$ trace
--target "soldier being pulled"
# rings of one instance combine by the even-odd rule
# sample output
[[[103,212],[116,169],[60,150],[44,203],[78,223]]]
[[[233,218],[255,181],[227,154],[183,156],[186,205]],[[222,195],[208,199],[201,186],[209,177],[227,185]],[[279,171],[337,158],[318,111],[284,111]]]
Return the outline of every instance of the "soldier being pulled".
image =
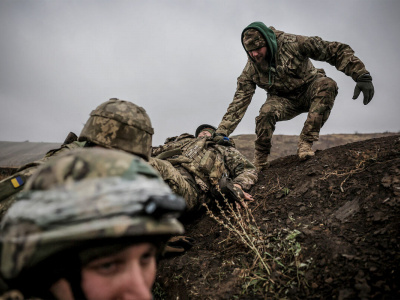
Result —
[[[236,92],[233,99],[216,131],[215,142],[221,142],[227,136],[233,132],[243,117],[250,103],[257,86],[267,91],[267,99],[260,109],[259,115],[256,119],[255,164],[258,169],[262,170],[268,167],[268,157],[271,147],[271,139],[277,122],[291,119],[302,113],[309,113],[299,138],[297,153],[301,161],[314,156],[312,148],[313,143],[319,139],[319,133],[321,128],[328,119],[338,92],[338,88],[335,81],[325,75],[324,70],[315,68],[310,59],[327,62],[351,77],[356,83],[353,99],[357,99],[362,90],[364,97],[363,102],[365,106],[372,100],[374,93],[372,78],[361,60],[355,56],[351,47],[343,43],[325,41],[318,37],[310,37],[285,33],[272,27],[267,27],[263,22],[253,22],[243,30],[241,36],[241,41],[248,57],[247,63],[242,73],[238,78]]]
[[[253,200],[252,196],[246,192],[255,184],[258,178],[256,168],[238,150],[231,146],[219,145],[213,141],[215,127],[207,124],[203,124],[197,128],[195,135],[186,133],[176,137],[168,138],[165,144],[158,147],[153,147],[152,152],[152,157],[149,162],[155,168],[174,191],[185,198],[189,212],[195,212],[205,203],[214,198],[221,198],[222,193],[229,200],[245,205],[245,200]]]

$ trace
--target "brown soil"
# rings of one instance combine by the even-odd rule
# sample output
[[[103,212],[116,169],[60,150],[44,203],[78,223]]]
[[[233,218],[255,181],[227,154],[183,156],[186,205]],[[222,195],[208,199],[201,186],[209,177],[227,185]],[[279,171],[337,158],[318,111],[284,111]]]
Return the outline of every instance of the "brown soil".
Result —
[[[239,235],[217,223],[215,219],[205,213],[191,222],[186,221],[187,235],[197,240],[192,249],[180,256],[161,260],[155,288],[156,299],[267,299],[275,298],[304,299],[400,299],[400,135],[391,135],[317,151],[314,158],[301,163],[295,155],[282,157],[271,162],[270,168],[261,174],[258,182],[250,191],[256,201],[249,204],[255,222],[250,216],[231,221],[235,228],[246,228]],[[210,208],[216,217],[228,227],[229,223],[215,205]],[[242,242],[240,236],[245,237],[247,233],[256,247],[250,250],[247,242]],[[246,216],[246,210],[241,209],[241,215]],[[257,258],[256,248],[262,259]],[[227,216],[230,210],[225,209]],[[270,270],[268,274],[265,264]]]

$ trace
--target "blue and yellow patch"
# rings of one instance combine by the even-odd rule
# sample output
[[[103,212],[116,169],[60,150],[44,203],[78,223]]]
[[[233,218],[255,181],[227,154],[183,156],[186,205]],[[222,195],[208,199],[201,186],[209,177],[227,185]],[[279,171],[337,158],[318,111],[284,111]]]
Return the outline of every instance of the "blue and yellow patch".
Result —
[[[23,185],[24,183],[23,178],[22,180],[21,176],[18,176],[16,177],[12,179],[11,178],[11,182],[14,188],[17,188]]]

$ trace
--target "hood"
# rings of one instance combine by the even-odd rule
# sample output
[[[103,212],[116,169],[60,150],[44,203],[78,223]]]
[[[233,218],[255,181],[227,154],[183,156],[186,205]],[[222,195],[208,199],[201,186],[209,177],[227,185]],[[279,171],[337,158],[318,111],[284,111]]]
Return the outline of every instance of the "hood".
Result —
[[[255,29],[259,31],[264,37],[267,43],[268,53],[268,59],[269,65],[275,67],[275,62],[274,58],[276,54],[277,50],[277,45],[276,36],[274,32],[262,22],[253,22],[245,28],[242,32],[241,37],[241,41],[244,48],[243,41],[243,36],[245,31],[249,29]],[[254,60],[249,56],[251,60],[255,61]],[[247,52],[245,48],[246,54]]]

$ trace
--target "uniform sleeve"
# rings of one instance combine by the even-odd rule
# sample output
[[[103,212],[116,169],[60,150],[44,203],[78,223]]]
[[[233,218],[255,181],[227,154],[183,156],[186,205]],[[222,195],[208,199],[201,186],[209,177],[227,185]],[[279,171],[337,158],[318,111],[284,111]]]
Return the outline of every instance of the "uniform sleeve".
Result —
[[[161,154],[169,152],[167,153],[170,153],[172,155],[176,149],[181,149],[185,143],[189,140],[185,139],[186,135],[186,134],[179,136],[178,139],[181,138],[180,140],[171,141],[157,147],[152,147],[151,155],[152,157],[156,157]]]
[[[178,147],[175,142],[170,142],[156,147],[152,147],[151,156],[154,157],[158,156],[158,155],[167,151],[172,150]]]
[[[353,78],[354,82],[361,75],[368,73],[363,62],[359,58],[354,55],[354,51],[349,45],[338,42],[330,42],[322,40],[320,37],[312,37],[298,36],[299,48],[301,54],[317,61],[324,61],[334,66],[338,70]]]
[[[0,181],[0,202],[2,202],[21,191],[23,189],[26,182],[38,168],[49,160],[53,157],[61,154],[69,150],[68,145],[55,150],[51,150],[42,158],[33,162],[27,164],[17,169],[17,172],[12,175]]]
[[[225,160],[225,164],[230,173],[230,177],[234,183],[239,184],[243,189],[248,190],[257,182],[258,178],[257,171],[254,165],[236,149],[232,147],[228,147],[220,146],[220,148],[225,148],[223,149]]]
[[[237,88],[234,97],[220,123],[216,132],[218,133],[222,133],[228,136],[234,131],[242,119],[251,101],[256,89],[256,84],[252,81],[251,76],[251,67],[248,61],[242,73],[237,80]]]

